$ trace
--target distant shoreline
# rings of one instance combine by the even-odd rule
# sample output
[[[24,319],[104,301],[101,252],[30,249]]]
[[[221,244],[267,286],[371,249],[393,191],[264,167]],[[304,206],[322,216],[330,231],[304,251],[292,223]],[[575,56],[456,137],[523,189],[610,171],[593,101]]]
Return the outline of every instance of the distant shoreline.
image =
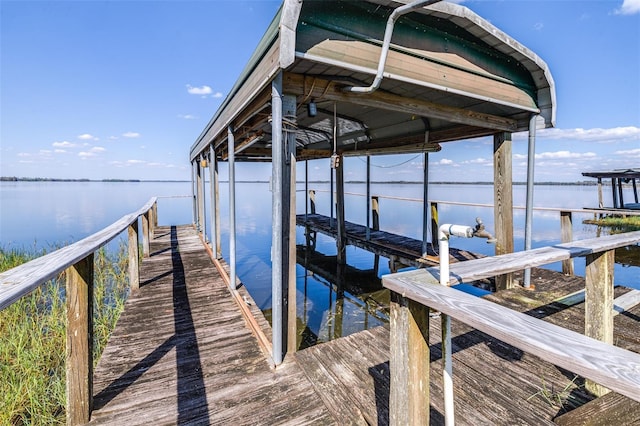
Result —
[[[188,180],[164,180],[124,179],[75,179],[53,178],[4,177],[0,177],[0,182],[66,182],[64,183],[75,182],[84,183],[88,182],[101,183],[133,183],[156,182],[192,182]],[[543,186],[597,186],[597,181],[562,182],[555,182],[551,181],[545,182],[535,182],[534,185]],[[493,185],[493,182],[478,181],[476,182],[460,182],[432,181],[428,184],[439,185]],[[396,184],[408,184],[412,185],[417,184],[422,184],[422,181],[371,181],[372,184]],[[237,180],[236,183],[268,183],[268,180]],[[314,180],[307,182],[313,184],[327,184],[331,181],[323,180]],[[345,181],[346,184],[364,184],[367,182],[360,180],[354,180],[350,181]],[[513,182],[513,186],[519,186],[526,185],[526,182]],[[305,181],[298,181],[297,184],[303,184]],[[220,182],[229,182],[222,179]],[[601,183],[606,186],[607,182]]]

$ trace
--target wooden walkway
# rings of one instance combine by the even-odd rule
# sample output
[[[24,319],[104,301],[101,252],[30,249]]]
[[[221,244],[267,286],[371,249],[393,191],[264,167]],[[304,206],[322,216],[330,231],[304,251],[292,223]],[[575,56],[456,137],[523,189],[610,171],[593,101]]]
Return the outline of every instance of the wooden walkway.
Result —
[[[191,227],[157,228],[151,246],[151,256],[142,263],[140,291],[131,296],[94,374],[94,408],[90,424],[235,424],[389,424],[389,326],[368,330],[300,351],[275,370],[271,367],[200,240]],[[567,411],[594,398],[584,391],[581,378],[454,321],[453,360],[456,419],[458,425],[553,424],[553,420]],[[562,297],[584,287],[583,279],[534,268],[532,275],[536,290],[532,292],[519,288],[487,296],[496,302],[577,331],[583,331],[584,305]],[[432,319],[430,333],[432,374],[431,393],[431,424],[443,424],[443,408],[439,321]],[[640,306],[615,317],[615,342],[620,346],[640,353]],[[628,402],[624,424],[640,424],[640,404]],[[617,289],[617,295],[627,290]]]
[[[427,258],[422,257],[422,241],[384,231],[370,231],[370,239],[366,240],[366,226],[345,221],[346,239],[347,244],[358,247],[389,259],[393,263],[397,263],[401,265],[417,267],[433,266],[438,264],[436,252],[429,243]],[[330,226],[330,217],[318,214],[302,214],[296,216],[296,223],[300,226],[307,226],[309,230],[337,238],[337,227],[334,220],[334,227]],[[482,255],[462,250],[450,248],[451,262],[469,260],[482,257]]]
[[[199,238],[191,227],[156,228],[150,257],[142,262],[140,292],[130,296],[116,328],[94,373],[94,408],[90,424],[136,425],[181,424],[231,424],[235,425],[274,424],[331,424],[335,422],[322,403],[321,399],[295,362],[289,361],[275,371],[271,368],[230,294],[223,280],[209,258]]]

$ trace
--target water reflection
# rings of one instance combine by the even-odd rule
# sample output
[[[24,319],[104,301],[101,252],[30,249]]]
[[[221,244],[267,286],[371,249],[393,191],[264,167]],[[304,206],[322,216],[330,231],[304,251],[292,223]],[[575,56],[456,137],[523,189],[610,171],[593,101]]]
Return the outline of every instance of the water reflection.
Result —
[[[375,262],[370,269],[360,269],[351,265],[338,264],[336,255],[327,255],[317,251],[312,244],[302,244],[297,246],[296,261],[303,269],[302,280],[298,280],[298,288],[301,292],[302,300],[298,296],[298,347],[303,348],[377,326],[388,322],[389,308],[389,292],[382,287]]]

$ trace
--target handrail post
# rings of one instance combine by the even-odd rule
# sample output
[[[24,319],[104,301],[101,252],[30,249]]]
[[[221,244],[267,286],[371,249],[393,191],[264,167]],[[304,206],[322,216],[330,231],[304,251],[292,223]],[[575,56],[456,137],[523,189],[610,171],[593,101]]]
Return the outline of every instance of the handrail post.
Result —
[[[157,226],[157,201],[155,201],[152,206],[150,210],[151,219],[150,222],[150,239],[153,239],[155,235],[155,229]]]
[[[379,231],[380,229],[379,218],[379,197],[377,196],[372,196],[371,199],[372,224],[372,230],[375,231]]]
[[[613,344],[613,283],[614,249],[608,251],[586,255],[585,280],[585,335],[609,344]],[[590,380],[585,380],[585,389],[598,396],[608,393],[608,389]]]
[[[431,209],[431,226],[432,246],[438,246],[439,243],[438,238],[438,220],[439,222],[438,215],[438,205],[435,201],[430,203]]]
[[[139,252],[138,243],[139,239],[138,234],[138,218],[128,227],[128,251],[129,273],[129,280],[131,291],[134,292],[139,289]]]
[[[310,212],[312,214],[316,214],[316,204],[315,197],[316,191],[314,190],[309,190],[309,194]]]
[[[429,403],[430,377],[429,326],[429,308],[419,303],[404,297],[397,293],[391,291],[390,318],[390,380],[389,421],[391,425],[424,425],[429,424],[430,401]]]
[[[66,354],[66,390],[67,394],[66,417],[67,425],[77,425],[86,423],[91,419],[93,388],[92,383],[93,371],[93,304],[94,253],[92,253],[74,265],[66,269],[66,295],[67,317]]]
[[[569,211],[560,211],[561,229],[561,243],[568,243],[573,240],[572,229],[572,213]],[[574,275],[574,262],[572,258],[562,261],[562,272],[566,275]]]
[[[143,257],[149,257],[150,251],[150,245],[149,222],[149,217],[148,212],[141,215],[142,220],[143,246]]]
[[[154,221],[153,225],[155,229],[158,225],[158,213],[157,200],[153,203]]]

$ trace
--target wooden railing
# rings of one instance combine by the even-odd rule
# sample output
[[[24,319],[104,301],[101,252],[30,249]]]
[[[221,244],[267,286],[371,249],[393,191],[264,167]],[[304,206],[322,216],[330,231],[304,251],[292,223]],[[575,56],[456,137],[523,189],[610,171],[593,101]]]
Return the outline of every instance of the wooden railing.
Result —
[[[469,282],[575,257],[586,257],[585,298],[585,336],[440,284],[438,268],[430,268],[383,276],[383,285],[392,291],[390,319],[391,336],[390,371],[390,424],[429,424],[429,308],[439,311],[493,337],[588,379],[587,389],[600,396],[609,389],[640,402],[640,354],[613,346],[613,258],[615,249],[640,242],[640,231],[556,245],[528,251],[472,260],[451,265],[449,283]],[[443,358],[447,343],[443,339]],[[636,290],[634,303],[639,303]]]
[[[138,218],[142,217],[142,226],[143,256],[149,256],[149,243],[153,236],[153,230],[157,223],[157,200],[154,196],[139,210],[126,215],[107,227],[75,243],[33,260],[0,274],[0,310],[4,309],[64,271],[66,279],[67,332],[66,347],[66,385],[67,397],[66,416],[68,425],[86,424],[89,420],[92,407],[92,396],[93,362],[92,339],[94,252],[128,229],[129,278],[132,292],[139,289],[139,253]]]
[[[545,207],[533,207],[533,211],[542,212],[555,212],[559,213],[560,226],[560,241],[567,244],[573,240],[573,214],[592,214],[596,215],[611,214],[629,216],[640,216],[640,211],[608,209],[586,209]],[[494,204],[434,200],[430,200],[431,239],[430,243],[434,246],[438,245],[437,237],[438,233],[438,205],[452,205],[466,207],[494,208]],[[371,221],[367,220],[371,225],[367,230],[380,230],[380,200],[384,199],[400,201],[416,202],[423,203],[422,199],[416,198],[382,195],[372,195],[367,205],[371,207],[370,212],[367,206],[367,218],[371,217]],[[572,258],[562,259],[562,273],[569,275],[574,275],[574,264]],[[329,192],[329,190],[317,190],[311,189],[308,194],[311,213],[316,214],[316,203],[315,198],[316,192]],[[362,197],[366,197],[365,194],[350,192],[345,192],[345,195]],[[525,210],[525,206],[514,206],[513,210]]]

